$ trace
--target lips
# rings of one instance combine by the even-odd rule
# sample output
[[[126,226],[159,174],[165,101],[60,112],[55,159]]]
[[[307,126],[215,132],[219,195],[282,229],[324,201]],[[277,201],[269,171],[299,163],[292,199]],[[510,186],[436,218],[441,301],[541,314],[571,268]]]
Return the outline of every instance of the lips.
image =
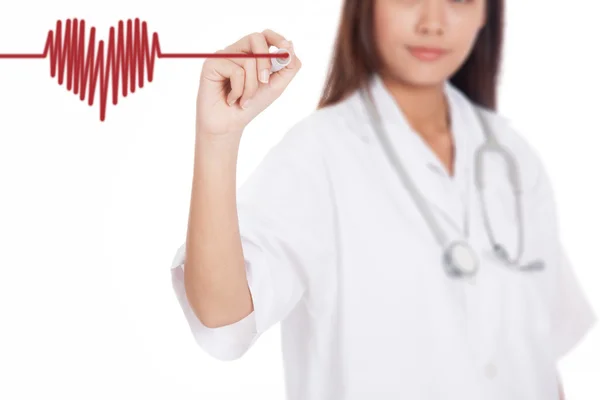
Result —
[[[425,61],[434,61],[445,55],[448,51],[440,48],[422,47],[416,47],[408,46],[408,49],[411,54],[420,60]]]

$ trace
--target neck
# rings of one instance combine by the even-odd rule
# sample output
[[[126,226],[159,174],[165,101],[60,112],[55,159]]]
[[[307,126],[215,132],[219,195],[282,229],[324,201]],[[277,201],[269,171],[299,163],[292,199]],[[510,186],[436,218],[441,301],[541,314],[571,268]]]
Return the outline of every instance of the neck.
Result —
[[[388,78],[382,78],[383,82],[394,98],[404,115],[412,129],[427,139],[439,137],[448,134],[450,129],[449,124],[450,120],[448,107],[445,96],[443,83],[433,86],[421,87],[409,85],[394,79]]]

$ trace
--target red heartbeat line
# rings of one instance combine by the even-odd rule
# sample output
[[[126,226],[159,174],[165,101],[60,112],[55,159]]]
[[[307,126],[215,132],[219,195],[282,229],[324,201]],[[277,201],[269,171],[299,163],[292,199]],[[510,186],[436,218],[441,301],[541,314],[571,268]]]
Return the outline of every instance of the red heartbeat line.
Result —
[[[66,89],[80,95],[80,100],[85,101],[87,87],[88,105],[93,106],[97,83],[99,84],[100,100],[100,120],[104,121],[106,117],[106,106],[108,95],[109,83],[112,83],[112,105],[118,105],[118,95],[119,79],[122,79],[121,93],[123,97],[135,92],[137,86],[143,89],[146,70],[148,82],[153,82],[155,59],[161,58],[288,58],[289,54],[255,53],[163,53],[160,48],[158,33],[153,33],[151,43],[148,36],[147,22],[127,20],[125,32],[123,21],[119,21],[115,39],[115,28],[111,26],[105,60],[105,44],[103,40],[99,40],[96,52],[96,27],[91,27],[87,47],[85,47],[85,20],[67,19],[63,38],[62,21],[56,22],[56,32],[50,30],[42,53],[24,54],[0,54],[0,59],[50,59],[50,73],[53,78],[58,74],[58,84],[63,85],[66,76]]]

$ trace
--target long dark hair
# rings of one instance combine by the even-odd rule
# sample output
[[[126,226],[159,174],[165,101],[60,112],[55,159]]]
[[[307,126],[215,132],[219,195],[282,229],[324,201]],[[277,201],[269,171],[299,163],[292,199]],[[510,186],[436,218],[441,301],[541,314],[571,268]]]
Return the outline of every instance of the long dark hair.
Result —
[[[376,53],[373,30],[373,0],[345,0],[342,10],[341,18],[335,42],[333,55],[328,72],[325,85],[317,109],[334,104],[342,100],[359,88],[364,87],[373,73],[380,72],[381,62]],[[450,79],[451,83],[464,93],[470,100],[477,104],[496,111],[497,79],[501,60],[504,29],[503,25],[504,11],[504,0],[486,0],[486,25],[481,29],[470,55],[460,68]]]

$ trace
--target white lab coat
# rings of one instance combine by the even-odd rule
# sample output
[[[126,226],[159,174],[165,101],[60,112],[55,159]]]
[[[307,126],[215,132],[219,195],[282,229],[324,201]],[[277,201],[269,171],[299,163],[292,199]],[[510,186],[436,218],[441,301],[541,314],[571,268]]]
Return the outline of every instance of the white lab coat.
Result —
[[[451,279],[443,272],[440,247],[389,163],[370,125],[357,93],[337,105],[316,111],[296,124],[269,153],[237,193],[239,222],[248,279],[255,307],[253,313],[235,324],[210,330],[195,317],[187,301],[183,281],[185,243],[178,249],[171,267],[173,287],[197,343],[209,354],[224,361],[241,357],[264,332],[280,321],[288,400],[441,399],[480,400],[558,400],[556,361],[577,343],[597,319],[580,288],[561,244],[552,188],[540,159],[526,141],[499,114],[484,110],[500,141],[509,147],[519,162],[524,191],[525,262],[540,257],[547,263],[545,272],[519,273],[506,269],[491,254],[473,182],[473,152],[484,139],[469,99],[448,81],[445,86],[451,109],[452,130],[456,144],[455,177],[450,177],[435,154],[411,128],[378,75],[371,80],[376,104],[398,155],[446,232],[453,238],[462,238],[465,211],[468,217],[469,241],[480,257],[481,267],[475,281]],[[513,255],[516,250],[516,228],[512,196],[501,159],[490,155],[485,164],[487,205],[496,237]]]

